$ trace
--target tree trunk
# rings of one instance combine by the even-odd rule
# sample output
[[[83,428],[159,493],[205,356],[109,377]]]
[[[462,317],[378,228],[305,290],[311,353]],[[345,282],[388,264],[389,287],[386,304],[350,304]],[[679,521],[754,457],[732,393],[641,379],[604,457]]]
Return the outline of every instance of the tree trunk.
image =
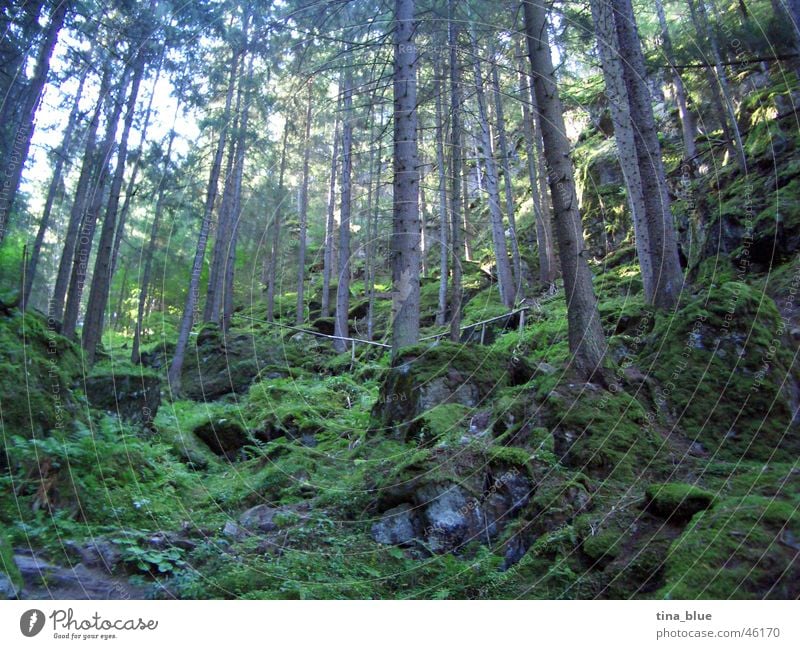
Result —
[[[272,322],[274,318],[274,304],[278,259],[280,252],[281,213],[285,199],[285,190],[284,185],[288,137],[290,126],[288,119],[284,126],[279,175],[277,206],[274,212],[272,231],[272,239],[268,272],[267,307],[267,321]]]
[[[344,114],[343,119],[340,222],[339,231],[339,254],[337,292],[334,333],[337,338],[333,341],[334,348],[339,354],[347,350],[347,343],[343,338],[349,337],[348,316],[349,312],[350,262],[350,233],[352,188],[351,183],[352,161],[353,118],[352,99],[353,89],[352,70],[348,64],[344,76],[343,101]]]
[[[305,125],[302,182],[300,195],[299,224],[298,272],[297,287],[297,301],[295,322],[297,326],[301,326],[305,319],[305,301],[304,297],[305,281],[306,248],[307,230],[309,173],[311,142],[311,127],[313,96],[313,83],[309,80]]]
[[[544,168],[540,129],[538,123],[538,109],[535,102],[535,93],[529,76],[524,73],[522,48],[518,47],[520,96],[522,104],[523,124],[528,172],[536,227],[540,282],[547,287],[554,282],[557,272],[553,245],[552,222],[547,189],[546,173]]]
[[[145,67],[145,53],[141,51],[135,64],[122,132],[117,152],[116,166],[111,185],[109,197],[98,246],[82,334],[82,344],[88,365],[93,366],[97,347],[101,341],[111,282],[112,257],[121,190],[123,185],[127,155],[128,141],[135,113],[139,90]]]
[[[660,27],[665,56],[672,72],[678,110],[681,122],[684,147],[684,160],[694,160],[697,154],[695,141],[696,129],[695,119],[689,110],[686,91],[680,74],[676,66],[674,52],[663,6],[663,0],[654,0]]]
[[[222,295],[224,282],[225,262],[231,237],[232,217],[231,210],[233,198],[233,171],[236,152],[236,135],[239,125],[240,110],[242,99],[242,86],[239,80],[233,111],[233,122],[230,128],[233,135],[228,138],[229,142],[223,177],[223,192],[218,211],[217,227],[215,236],[206,294],[206,300],[202,316],[203,322],[214,322],[219,323],[222,309]],[[242,54],[235,61],[229,81],[232,86],[236,87]]]
[[[514,200],[513,196],[511,170],[502,98],[496,54],[493,46],[491,53],[492,59],[492,80],[500,157],[503,173],[506,211],[509,227],[511,247],[514,293],[518,300],[523,296],[523,275],[520,252],[517,235]]]
[[[509,308],[513,307],[515,299],[514,281],[509,261],[505,237],[505,228],[500,203],[497,168],[493,150],[493,144],[489,126],[486,101],[478,48],[474,33],[470,33],[478,110],[478,116],[481,136],[482,152],[486,170],[486,189],[487,193],[492,237],[496,261],[499,289],[502,302]]]
[[[698,33],[699,41],[706,41],[710,50],[714,64],[714,75],[709,68],[708,73],[713,100],[731,155],[736,159],[742,174],[747,172],[746,158],[726,76],[722,62],[715,34],[709,23],[704,0],[687,0],[693,22]]]
[[[222,328],[225,333],[229,330],[234,309],[233,301],[234,288],[235,263],[241,212],[241,196],[245,159],[247,147],[247,131],[249,124],[250,107],[252,90],[253,64],[254,55],[250,54],[247,75],[247,88],[245,92],[244,104],[239,123],[238,141],[236,147],[237,153],[234,168],[234,180],[231,210],[232,220],[232,227],[224,272],[224,281],[222,315]]]
[[[25,100],[21,113],[22,117],[19,127],[3,162],[4,177],[0,190],[0,244],[2,244],[7,230],[9,217],[18,191],[25,163],[27,159],[34,130],[35,117],[50,68],[50,61],[70,3],[65,0],[56,4],[54,8],[40,46],[32,79],[26,91]]]
[[[157,85],[162,71],[166,50],[166,45],[160,56],[147,106],[145,111],[139,136],[138,152],[127,185],[126,191],[117,226],[114,241],[114,246],[111,259],[112,259],[111,276],[115,273],[121,242],[124,237],[124,232],[133,197],[136,192],[135,188],[142,157],[147,137]]]
[[[84,289],[97,221],[102,207],[105,196],[109,162],[116,140],[116,134],[125,101],[124,100],[130,78],[130,70],[126,70],[120,82],[116,98],[112,99],[114,108],[107,124],[107,130],[96,166],[93,189],[89,197],[89,206],[84,215],[80,228],[80,234],[73,260],[62,330],[63,335],[72,339],[76,331],[81,301]]]
[[[31,293],[43,244],[44,238],[49,227],[51,213],[63,176],[65,167],[69,160],[72,147],[72,142],[79,119],[80,110],[79,106],[88,72],[88,66],[80,78],[70,114],[64,132],[61,145],[55,152],[55,163],[54,168],[37,234],[33,244],[30,259],[26,269],[23,286],[22,309],[27,308]]]
[[[325,233],[325,238],[323,258],[323,285],[321,305],[321,317],[328,318],[330,311],[330,280],[335,257],[334,252],[335,210],[337,170],[339,151],[339,133],[340,121],[337,109],[337,115],[334,128],[333,146],[331,164]]]
[[[461,68],[458,60],[459,38],[458,21],[456,17],[456,0],[449,0],[448,9],[448,26],[450,81],[450,108],[451,124],[450,135],[451,157],[451,203],[452,281],[450,337],[453,342],[459,342],[461,321],[462,291],[461,238],[460,234],[462,211],[462,190],[461,175],[462,165],[461,98]]]
[[[383,148],[382,136],[383,132],[383,123],[378,130],[379,135],[377,152],[376,167],[374,174],[375,182],[374,195],[370,193],[370,207],[368,221],[370,225],[367,245],[368,295],[367,336],[368,340],[374,340],[375,271],[376,242],[378,234],[378,225],[380,209],[381,179],[383,164],[382,158]]]
[[[140,361],[140,351],[142,327],[145,316],[145,308],[148,301],[148,293],[151,279],[152,265],[166,194],[166,180],[172,153],[172,149],[176,135],[175,128],[180,104],[176,107],[175,118],[169,136],[167,148],[165,155],[163,168],[156,191],[157,197],[151,229],[144,260],[144,266],[139,287],[139,293],[135,326],[132,347],[131,362],[137,365]]]
[[[394,107],[394,181],[392,253],[393,260],[392,350],[395,355],[400,348],[415,344],[419,337],[420,293],[420,264],[419,175],[417,141],[417,106],[416,83],[417,52],[414,40],[414,0],[396,0],[395,5]]]
[[[227,125],[230,115],[234,89],[233,83],[229,83],[227,91],[219,140],[212,163],[207,190],[203,216],[191,272],[188,290],[177,339],[175,351],[168,375],[169,386],[174,394],[180,394],[181,374],[188,340],[195,317],[195,311],[198,301],[198,290],[211,223],[211,219],[218,191],[218,183],[227,134]],[[235,72],[237,56],[234,52],[231,66],[232,70],[231,79],[235,78]]]
[[[98,151],[97,133],[104,104],[108,99],[108,93],[110,82],[110,68],[106,65],[101,79],[99,97],[94,111],[87,128],[82,167],[76,187],[72,206],[64,239],[64,245],[60,259],[55,285],[48,309],[49,315],[63,323],[65,302],[80,231],[88,206],[90,184],[98,165],[97,155]]]
[[[646,83],[645,64],[632,7],[630,0],[611,0],[614,11],[614,20],[630,109],[630,118],[634,127],[634,133],[646,215],[652,273],[652,303],[656,308],[670,309],[677,303],[683,286],[677,243],[677,236],[674,227],[659,140],[652,109],[652,102]]]
[[[648,224],[644,193],[640,174],[635,134],[636,124],[632,121],[630,102],[626,85],[620,47],[616,32],[614,13],[610,0],[591,0],[592,14],[605,83],[605,91],[613,123],[617,153],[623,175],[634,230],[635,242],[640,268],[645,298],[648,303],[652,303],[654,296],[653,272]]]
[[[441,70],[437,60],[434,64],[435,91],[435,120],[436,160],[438,175],[439,219],[439,244],[440,256],[439,261],[440,277],[436,326],[445,326],[447,311],[448,261],[449,252],[448,247],[448,225],[446,174],[444,148],[444,122],[442,102],[443,83]]]
[[[596,297],[593,292],[591,273],[587,261],[570,152],[570,143],[566,134],[561,103],[556,83],[550,48],[545,8],[541,0],[523,0],[525,27],[534,86],[542,123],[549,126],[543,129],[544,152],[548,163],[550,188],[554,206],[555,221],[568,313],[568,339],[575,370],[584,378],[589,379],[601,368],[606,351],[606,340],[601,326]]]

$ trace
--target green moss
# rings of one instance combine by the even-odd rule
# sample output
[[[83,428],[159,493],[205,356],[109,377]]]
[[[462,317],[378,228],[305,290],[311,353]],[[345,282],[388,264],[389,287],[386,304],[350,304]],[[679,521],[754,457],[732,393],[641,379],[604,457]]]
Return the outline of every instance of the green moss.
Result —
[[[546,404],[550,407],[549,421],[554,431],[556,455],[567,465],[608,478],[627,480],[645,471],[657,469],[660,465],[661,456],[664,452],[663,445],[652,428],[647,412],[638,400],[624,392],[611,393],[586,390],[574,394],[567,385],[560,385],[547,396]]]
[[[86,421],[86,410],[71,390],[83,373],[79,350],[73,343],[57,333],[44,317],[32,312],[21,312],[14,308],[8,316],[0,315],[0,349],[4,350],[0,364],[0,413],[2,417],[2,431],[6,436],[17,435],[28,437],[47,435],[55,430],[72,428],[74,422]]]
[[[714,501],[714,495],[708,491],[693,485],[682,483],[650,484],[646,490],[647,509],[653,513],[674,523],[689,520],[698,512],[710,508]]]
[[[658,314],[653,334],[641,355],[640,367],[659,381],[661,387],[658,395],[659,405],[669,405],[686,437],[697,441],[721,459],[786,459],[798,450],[797,436],[785,434],[792,422],[792,406],[784,387],[792,367],[791,354],[780,341],[784,325],[773,301],[767,296],[745,284],[729,281],[695,298],[673,315]]]
[[[458,403],[445,403],[432,407],[421,416],[421,435],[427,439],[439,440],[450,439],[457,439],[466,432],[473,409]]]
[[[7,576],[13,586],[20,590],[23,585],[22,577],[18,568],[13,559],[13,550],[4,532],[0,531],[0,572]]]
[[[797,548],[792,546],[792,539],[800,538],[800,517],[797,512],[798,502],[795,495],[795,502],[789,502],[754,496],[728,499],[717,504],[714,509],[699,513],[683,534],[672,545],[666,558],[666,585],[657,593],[662,597],[672,599],[696,599],[763,598],[794,599],[799,595],[800,569],[796,560]]]

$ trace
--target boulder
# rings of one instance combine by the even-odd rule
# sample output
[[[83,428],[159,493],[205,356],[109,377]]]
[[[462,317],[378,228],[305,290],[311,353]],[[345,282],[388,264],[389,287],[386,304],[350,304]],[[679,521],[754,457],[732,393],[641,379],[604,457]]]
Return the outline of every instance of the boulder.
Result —
[[[417,514],[412,506],[406,502],[385,512],[372,527],[371,531],[373,539],[379,544],[404,546],[413,544],[420,537],[421,523]]]
[[[233,418],[210,418],[193,429],[194,434],[210,448],[216,455],[223,456],[229,459],[236,459],[242,449],[246,446],[253,443],[243,426]]]
[[[158,376],[147,372],[116,372],[91,375],[85,379],[85,387],[87,398],[92,407],[117,415],[125,421],[150,426],[154,420],[161,402],[161,382]]]
[[[533,492],[533,485],[529,478],[517,470],[508,470],[494,478],[491,474],[473,475],[462,484],[448,481],[410,482],[405,490],[393,490],[394,497],[405,497],[405,501],[385,510],[372,528],[372,538],[380,544],[408,546],[418,543],[431,552],[442,553],[456,551],[473,540],[484,543],[496,538],[524,505],[528,503]]]
[[[243,512],[239,518],[239,524],[244,528],[250,530],[268,532],[278,530],[278,526],[274,521],[275,515],[281,510],[262,504],[253,507]]]
[[[396,356],[382,386],[378,400],[373,409],[373,431],[388,431],[396,437],[406,440],[424,438],[424,428],[423,415],[440,404],[460,404],[469,408],[478,407],[497,389],[508,383],[507,364],[502,356],[487,349],[450,343],[439,343],[431,347],[419,346],[404,349]]]

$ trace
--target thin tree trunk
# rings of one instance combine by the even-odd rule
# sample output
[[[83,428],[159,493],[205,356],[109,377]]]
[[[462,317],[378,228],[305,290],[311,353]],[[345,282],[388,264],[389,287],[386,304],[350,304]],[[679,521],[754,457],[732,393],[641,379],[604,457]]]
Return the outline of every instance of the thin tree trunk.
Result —
[[[647,213],[637,151],[635,131],[636,125],[632,120],[630,104],[623,66],[621,59],[622,54],[616,32],[614,10],[610,0],[591,0],[591,8],[597,41],[605,82],[605,93],[608,101],[613,124],[618,157],[623,175],[634,230],[635,242],[640,268],[645,298],[648,303],[652,303],[654,298],[654,282]]]
[[[556,278],[556,267],[553,251],[552,223],[547,192],[546,177],[540,153],[541,139],[538,127],[538,116],[534,116],[532,109],[535,94],[528,76],[524,73],[522,48],[517,43],[517,54],[519,62],[519,80],[523,119],[523,129],[525,141],[527,165],[536,227],[540,282],[546,286],[551,285]]]
[[[36,273],[45,235],[49,227],[51,214],[59,188],[63,178],[64,170],[69,160],[72,146],[72,142],[79,119],[80,110],[79,106],[88,72],[88,66],[81,75],[71,111],[64,132],[61,145],[55,152],[56,160],[43,211],[36,237],[33,244],[30,259],[27,267],[23,285],[22,308],[27,308]]]
[[[224,282],[222,316],[222,327],[224,332],[229,331],[234,308],[233,304],[235,265],[239,228],[241,216],[241,197],[245,159],[247,147],[247,131],[249,124],[249,120],[252,86],[254,54],[250,54],[247,75],[247,88],[245,93],[244,106],[239,122],[239,128],[236,160],[234,170],[234,180],[232,206],[232,228],[224,273]]]
[[[140,355],[141,335],[150,285],[153,259],[166,195],[166,179],[171,158],[174,141],[176,136],[175,128],[180,104],[176,108],[175,115],[169,137],[164,160],[164,166],[161,174],[156,192],[157,196],[153,219],[146,251],[143,270],[140,284],[136,319],[132,347],[131,362],[137,365],[140,361]]]
[[[134,194],[144,148],[146,142],[156,90],[160,77],[166,52],[164,48],[159,59],[152,88],[145,111],[140,132],[137,155],[126,188],[125,196],[120,213],[115,235],[112,256],[111,276],[114,275],[118,261],[120,245],[123,238],[128,215]]]
[[[107,130],[96,166],[93,191],[89,197],[89,207],[84,215],[73,261],[68,294],[64,314],[62,333],[71,339],[75,335],[82,297],[85,286],[88,266],[90,259],[96,227],[105,196],[109,162],[116,140],[116,134],[125,101],[124,100],[130,78],[130,70],[126,70],[120,82],[112,114],[108,122]]]
[[[460,338],[462,295],[461,239],[460,234],[462,211],[461,173],[462,169],[462,143],[461,120],[462,103],[461,96],[461,69],[458,61],[459,39],[458,21],[456,17],[456,0],[449,0],[448,9],[448,27],[450,82],[450,118],[451,124],[450,135],[451,157],[451,204],[452,278],[450,337],[453,342],[459,342]]]
[[[213,211],[218,191],[218,183],[227,134],[227,127],[233,99],[235,73],[237,56],[234,52],[232,59],[230,80],[227,91],[222,123],[219,139],[211,167],[203,215],[190,277],[186,300],[177,338],[175,351],[168,375],[169,386],[174,394],[180,394],[181,377],[186,348],[195,316],[195,311],[198,301],[199,284],[207,245]]]
[[[369,215],[370,230],[368,240],[367,256],[368,282],[368,292],[367,335],[368,340],[374,340],[375,271],[375,244],[378,234],[378,222],[380,209],[381,177],[383,165],[382,157],[383,151],[382,144],[383,123],[379,129],[376,170],[374,174],[375,182],[374,197],[371,202],[372,208]]]
[[[301,326],[305,319],[305,298],[304,294],[305,282],[306,247],[308,207],[308,193],[311,139],[311,128],[313,93],[313,85],[309,80],[305,125],[302,181],[300,197],[299,222],[298,277],[297,282],[297,301],[295,322],[297,326]]]
[[[674,51],[665,14],[662,0],[654,0],[660,27],[665,56],[672,71],[673,83],[675,89],[677,105],[681,122],[684,147],[684,160],[693,160],[697,154],[695,141],[696,127],[694,117],[688,108],[687,94],[680,73],[676,67]]]
[[[124,301],[126,293],[126,288],[129,270],[129,264],[124,264],[123,269],[123,274],[118,295],[116,307],[113,313],[113,328],[115,331],[119,331],[121,319],[121,312],[124,305]]]
[[[55,4],[40,46],[32,79],[26,91],[25,102],[21,111],[22,119],[16,134],[6,155],[3,166],[5,176],[0,187],[0,244],[2,244],[6,234],[9,218],[19,187],[25,163],[27,159],[34,130],[35,117],[48,76],[52,54],[57,42],[70,2],[64,0]]]
[[[570,153],[570,143],[566,134],[562,107],[556,83],[550,48],[545,8],[541,0],[523,0],[526,35],[534,85],[542,122],[549,127],[543,129],[544,151],[550,172],[549,176],[568,312],[568,339],[575,370],[584,378],[589,379],[601,368],[606,352],[606,342],[601,325],[596,298],[593,292],[591,271],[588,266]]]
[[[486,102],[478,48],[474,33],[470,33],[471,44],[476,90],[483,157],[486,170],[486,188],[488,199],[491,230],[496,261],[499,288],[501,300],[506,307],[512,308],[515,300],[514,281],[509,261],[505,237],[505,230],[500,203],[497,168],[493,150],[493,144],[489,126]]]
[[[436,161],[438,174],[439,222],[439,244],[440,256],[439,261],[440,277],[436,326],[445,326],[447,312],[447,291],[449,270],[448,265],[448,237],[447,184],[444,149],[444,134],[442,98],[443,87],[441,70],[439,65],[436,61],[434,65],[435,91],[435,119]]]
[[[288,119],[283,131],[279,176],[277,205],[274,213],[272,233],[273,237],[271,247],[268,274],[267,309],[267,321],[272,322],[274,318],[274,304],[278,259],[280,252],[280,242],[281,214],[285,197],[284,179],[285,174],[288,135],[290,127]]]
[[[417,104],[416,81],[417,53],[414,41],[414,0],[396,0],[395,7],[394,102],[394,195],[392,252],[393,256],[393,307],[392,350],[395,355],[400,348],[415,344],[419,337],[420,293],[420,230],[419,209],[420,177],[418,163],[417,134]]]
[[[135,64],[122,132],[117,151],[116,168],[111,182],[110,193],[99,240],[82,333],[82,345],[85,352],[87,364],[93,365],[97,348],[101,341],[111,282],[112,257],[119,207],[119,201],[124,179],[127,156],[128,141],[135,113],[139,90],[146,63],[144,53],[140,52],[139,57]]]
[[[325,318],[329,316],[330,310],[330,282],[334,260],[335,207],[339,141],[339,133],[340,121],[337,109],[337,115],[334,128],[333,146],[328,198],[323,259],[323,284],[321,308],[321,317]]]
[[[64,239],[64,245],[60,259],[55,285],[48,310],[52,317],[63,322],[66,297],[80,231],[88,206],[90,184],[98,166],[97,151],[98,153],[97,133],[104,104],[108,99],[108,91],[110,83],[110,67],[105,65],[100,84],[99,98],[87,128],[82,166],[77,185]]]
[[[339,254],[337,292],[334,333],[338,337],[333,341],[334,348],[339,354],[347,350],[347,343],[343,338],[349,337],[349,325],[348,321],[350,284],[350,232],[352,187],[351,183],[352,161],[353,117],[352,100],[353,88],[352,71],[349,64],[344,74],[343,105],[344,114],[343,119],[341,186],[341,203],[339,233]]]
[[[647,223],[652,273],[652,304],[658,308],[669,309],[676,304],[683,286],[677,243],[677,239],[670,206],[670,201],[650,94],[646,84],[645,64],[632,7],[630,0],[611,0],[614,11],[614,20],[630,109],[630,118],[633,125]]]
[[[426,166],[422,152],[424,148],[424,127],[418,114],[418,132],[417,139],[419,179],[418,185],[419,189],[419,208],[420,234],[420,266],[422,276],[428,276],[428,270],[427,255],[429,246],[427,232],[427,212],[425,182],[425,172]]]
[[[239,127],[239,120],[243,88],[239,80],[233,111],[233,123],[231,127],[232,136],[228,138],[229,142],[223,178],[223,190],[222,197],[218,210],[217,226],[207,287],[206,298],[202,318],[204,322],[214,322],[219,323],[222,309],[222,295],[224,282],[225,262],[230,241],[232,222],[233,183],[234,184],[233,172],[236,153],[236,133]],[[230,79],[229,83],[236,85],[240,68],[241,54],[234,66],[234,74]]]
[[[515,294],[518,300],[523,297],[523,274],[520,251],[518,242],[515,215],[515,207],[513,195],[511,169],[502,98],[496,54],[492,46],[492,64],[491,69],[498,137],[498,144],[500,148],[500,159],[503,171],[506,211],[509,227],[511,245],[512,263]]]
[[[747,169],[746,160],[740,132],[738,127],[725,73],[714,32],[709,24],[705,5],[703,0],[687,0],[691,16],[700,41],[706,41],[711,52],[715,70],[707,69],[713,104],[731,155],[736,159],[741,171],[746,174]]]

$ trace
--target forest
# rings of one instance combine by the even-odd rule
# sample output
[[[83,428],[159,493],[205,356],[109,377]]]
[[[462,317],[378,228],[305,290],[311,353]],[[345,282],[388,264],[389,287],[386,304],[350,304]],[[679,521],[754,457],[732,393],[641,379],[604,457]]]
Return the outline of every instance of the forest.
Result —
[[[800,0],[762,0],[10,0],[0,10],[0,599],[795,599],[800,597],[800,60]]]

